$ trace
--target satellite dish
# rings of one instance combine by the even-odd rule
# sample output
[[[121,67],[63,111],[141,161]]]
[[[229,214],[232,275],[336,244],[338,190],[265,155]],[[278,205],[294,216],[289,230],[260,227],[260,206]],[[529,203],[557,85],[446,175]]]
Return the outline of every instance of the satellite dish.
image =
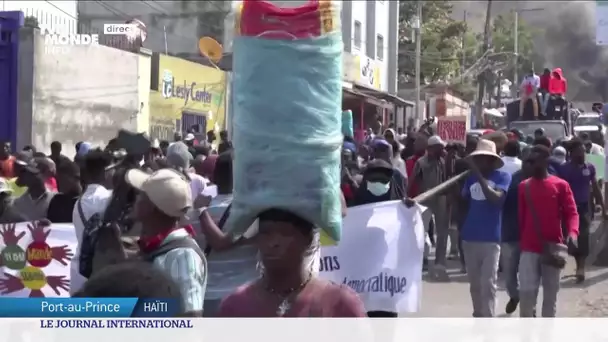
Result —
[[[134,18],[127,21],[126,20],[126,24],[132,25],[136,28],[135,29],[128,32],[127,35],[127,39],[132,42],[140,38],[142,43],[146,40],[147,36],[147,29],[145,24],[141,21],[137,19]]]
[[[199,41],[199,50],[202,55],[210,59],[212,62],[217,63],[221,60],[223,52],[223,48],[221,44],[220,44],[214,39],[210,37],[202,37]]]

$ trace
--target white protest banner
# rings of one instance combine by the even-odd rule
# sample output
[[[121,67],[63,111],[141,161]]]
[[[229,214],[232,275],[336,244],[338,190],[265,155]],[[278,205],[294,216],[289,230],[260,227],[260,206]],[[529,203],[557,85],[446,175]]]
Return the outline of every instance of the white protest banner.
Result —
[[[337,246],[321,246],[320,276],[325,279],[349,286],[359,293],[368,311],[417,312],[420,303],[422,282],[422,264],[425,235],[423,221],[421,215],[422,207],[418,206],[408,208],[400,201],[388,201],[349,208],[343,223],[342,239]]]
[[[446,116],[444,117],[437,117],[437,133],[444,141],[454,143],[466,143],[466,136],[468,121],[468,116]]]
[[[77,248],[77,242],[75,230],[73,224],[56,224],[46,225],[39,222],[25,222],[13,224],[0,224],[0,296],[19,297],[69,297],[72,260]]]

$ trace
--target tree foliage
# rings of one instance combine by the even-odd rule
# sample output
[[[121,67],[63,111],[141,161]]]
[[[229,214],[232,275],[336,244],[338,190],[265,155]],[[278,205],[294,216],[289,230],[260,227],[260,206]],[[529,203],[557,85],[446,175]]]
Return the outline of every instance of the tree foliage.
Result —
[[[422,6],[421,51],[421,69],[422,83],[448,82],[453,84],[464,83],[458,86],[468,94],[471,94],[475,81],[477,70],[472,69],[467,78],[457,77],[476,64],[482,55],[481,46],[483,39],[483,32],[472,32],[465,22],[452,19],[452,6],[449,1],[440,0],[438,1],[424,1]],[[499,73],[512,80],[514,71],[514,13],[494,16],[492,24],[491,46],[493,50],[480,70],[484,69],[495,77]],[[408,75],[405,79],[413,80],[415,68],[415,42],[411,40],[414,22],[416,15],[417,1],[406,1],[400,0],[400,46],[399,69],[401,79]],[[519,57],[517,65],[517,70],[521,76],[534,65],[541,69],[542,60],[534,51],[533,39],[538,32],[520,19],[519,26]]]
[[[493,22],[492,37],[492,47],[495,53],[503,53],[513,61],[502,71],[506,78],[513,80],[514,71],[517,70],[520,79],[525,74],[533,67],[542,70],[543,64],[542,57],[535,50],[534,37],[540,34],[539,30],[528,25],[523,20],[519,20],[518,27],[518,53],[517,64],[513,54],[515,51],[515,36],[514,27],[515,15],[511,13],[506,15],[500,15],[494,18]]]
[[[441,0],[437,1],[424,1],[422,7],[421,49],[422,53],[421,64],[421,76],[423,81],[432,82],[444,81],[458,73],[460,68],[459,55],[462,45],[462,38],[466,30],[466,24],[461,21],[457,21],[451,18],[452,6],[449,1]],[[401,53],[399,66],[402,73],[411,74],[415,67],[415,43],[409,40],[410,35],[417,11],[417,1],[400,1],[400,47]]]

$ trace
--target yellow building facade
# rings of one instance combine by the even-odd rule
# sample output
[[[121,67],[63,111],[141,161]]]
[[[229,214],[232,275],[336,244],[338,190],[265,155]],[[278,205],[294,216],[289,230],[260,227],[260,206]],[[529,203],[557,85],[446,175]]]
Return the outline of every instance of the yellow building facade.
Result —
[[[158,65],[158,85],[150,93],[150,136],[161,139],[170,139],[175,131],[199,133],[202,139],[205,132],[210,130],[219,131],[225,129],[226,74],[221,70],[205,66],[179,58],[164,55],[160,55]]]

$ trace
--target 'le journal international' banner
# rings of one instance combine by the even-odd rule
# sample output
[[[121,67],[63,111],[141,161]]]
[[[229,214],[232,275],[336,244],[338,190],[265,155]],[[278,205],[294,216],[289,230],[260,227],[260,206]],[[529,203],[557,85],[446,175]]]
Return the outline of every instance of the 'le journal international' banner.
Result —
[[[109,298],[85,299],[49,298],[54,297],[69,297],[70,290],[79,289],[84,280],[77,272],[77,262],[71,262],[78,245],[73,224],[54,224],[46,226],[37,222],[0,225],[0,317],[171,317],[177,309],[177,304],[167,300],[152,301],[138,300],[134,298],[116,299]],[[401,201],[390,201],[349,208],[343,223],[343,238],[339,245],[322,245],[319,267],[321,277],[350,287],[360,295],[368,311],[416,312],[419,306],[421,291],[421,274],[425,232],[421,214],[422,207],[406,208]],[[74,304],[71,310],[59,310],[60,304]],[[114,304],[118,305],[117,309],[110,310]],[[28,297],[39,299],[21,300]]]

